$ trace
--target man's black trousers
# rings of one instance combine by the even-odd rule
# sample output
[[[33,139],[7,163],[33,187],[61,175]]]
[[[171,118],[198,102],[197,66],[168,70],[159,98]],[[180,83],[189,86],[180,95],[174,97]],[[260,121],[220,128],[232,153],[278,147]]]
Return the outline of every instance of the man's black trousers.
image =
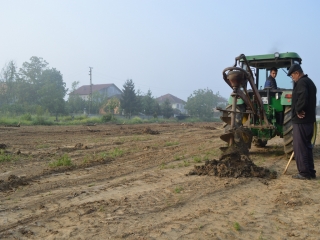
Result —
[[[316,172],[314,169],[313,151],[313,147],[311,142],[313,134],[314,128],[314,123],[306,123],[304,124],[293,124],[293,144],[294,154],[298,170],[300,174],[301,175],[305,177],[314,177]]]

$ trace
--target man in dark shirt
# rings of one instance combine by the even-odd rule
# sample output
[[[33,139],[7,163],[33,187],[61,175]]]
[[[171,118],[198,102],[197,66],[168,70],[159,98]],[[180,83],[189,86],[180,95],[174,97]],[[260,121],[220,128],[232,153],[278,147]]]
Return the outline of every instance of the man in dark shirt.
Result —
[[[314,83],[308,76],[304,74],[302,69],[299,64],[293,64],[290,68],[287,75],[291,77],[294,82],[294,85],[292,95],[292,109],[293,139],[293,146],[295,158],[297,166],[299,173],[291,177],[298,179],[307,179],[316,178],[316,172],[314,168],[313,150],[313,146],[311,142],[313,135],[314,131],[314,127],[316,120],[316,99],[317,89]]]
[[[265,84],[264,88],[271,87],[271,89],[277,89],[277,84],[275,79],[277,75],[277,70],[278,72],[277,68],[274,67],[270,69],[270,74],[265,83]]]

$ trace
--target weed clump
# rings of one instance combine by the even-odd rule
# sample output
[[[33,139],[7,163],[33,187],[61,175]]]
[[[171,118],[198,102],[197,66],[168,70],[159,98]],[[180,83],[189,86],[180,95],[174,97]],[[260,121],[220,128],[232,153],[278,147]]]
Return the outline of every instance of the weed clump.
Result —
[[[60,158],[55,161],[50,163],[49,166],[52,167],[68,166],[72,166],[73,165],[70,157],[66,154],[64,154],[64,155],[60,157]]]

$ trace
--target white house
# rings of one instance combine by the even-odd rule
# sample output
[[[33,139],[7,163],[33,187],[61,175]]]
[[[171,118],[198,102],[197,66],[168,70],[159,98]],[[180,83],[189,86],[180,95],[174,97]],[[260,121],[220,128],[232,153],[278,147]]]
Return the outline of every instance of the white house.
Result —
[[[179,110],[181,114],[187,114],[187,110],[184,108],[186,103],[185,101],[181,99],[170,94],[166,94],[166,95],[161,96],[157,98],[156,97],[156,101],[160,104],[164,103],[166,100],[167,99],[169,100],[172,105],[172,108],[175,109]]]

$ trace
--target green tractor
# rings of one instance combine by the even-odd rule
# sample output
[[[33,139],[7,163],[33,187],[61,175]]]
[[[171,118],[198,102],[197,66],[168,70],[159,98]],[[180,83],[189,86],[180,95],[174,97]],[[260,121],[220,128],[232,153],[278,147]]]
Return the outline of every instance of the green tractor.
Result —
[[[291,101],[293,84],[291,78],[287,76],[287,69],[294,63],[301,64],[302,60],[298,54],[293,52],[281,53],[276,52],[275,54],[248,56],[242,54],[235,59],[235,63],[233,67],[229,67],[223,70],[223,77],[225,81],[233,90],[229,100],[229,104],[225,110],[218,108],[222,113],[221,119],[225,122],[225,132],[220,138],[228,143],[229,146],[235,144],[235,130],[241,127],[250,130],[251,137],[248,146],[249,149],[252,143],[257,146],[264,147],[269,139],[279,135],[283,140],[284,151],[289,157],[293,151],[293,131],[291,119]],[[272,67],[278,68],[277,82],[278,86],[285,88],[272,89],[263,87]]]

